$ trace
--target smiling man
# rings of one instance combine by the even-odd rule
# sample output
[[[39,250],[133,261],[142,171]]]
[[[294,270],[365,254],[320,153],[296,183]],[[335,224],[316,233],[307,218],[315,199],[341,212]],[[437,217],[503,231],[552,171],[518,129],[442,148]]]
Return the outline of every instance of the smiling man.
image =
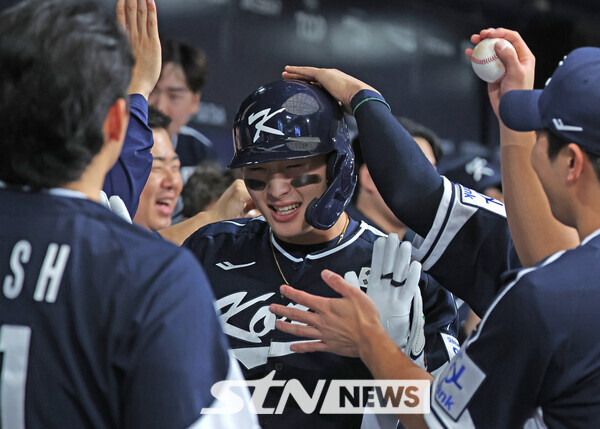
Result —
[[[138,210],[134,218],[134,222],[153,231],[157,231],[169,227],[171,223],[171,218],[176,204],[183,187],[179,157],[173,148],[169,134],[167,130],[171,119],[150,106],[148,122],[153,133],[154,145],[151,151],[153,158],[152,169],[147,182],[141,194]]]
[[[366,286],[374,243],[383,233],[365,223],[354,220],[344,212],[355,186],[354,157],[344,116],[338,104],[319,87],[299,82],[277,81],[259,88],[242,103],[234,121],[235,154],[228,168],[241,168],[246,186],[255,206],[264,217],[220,222],[200,229],[185,242],[205,268],[213,286],[222,325],[228,337],[232,353],[240,361],[247,380],[261,379],[273,372],[275,381],[297,379],[305,390],[312,395],[320,380],[370,379],[371,375],[359,359],[337,356],[327,353],[295,354],[289,348],[298,338],[275,330],[275,317],[267,308],[272,303],[293,306],[292,302],[278,293],[280,285],[284,283],[318,295],[337,296],[319,277],[325,267],[341,273],[354,271],[361,285]],[[282,414],[264,414],[259,417],[262,427],[317,428],[359,428],[363,415],[336,415],[304,412],[294,400],[282,396],[282,388],[271,387],[264,399],[264,408],[284,407]],[[453,298],[446,292],[445,298],[424,309],[427,323],[445,329],[456,319]],[[425,349],[429,369],[437,369],[445,359],[433,358],[434,349],[445,355],[445,345],[432,339]],[[423,275],[423,295],[429,297],[428,277]]]

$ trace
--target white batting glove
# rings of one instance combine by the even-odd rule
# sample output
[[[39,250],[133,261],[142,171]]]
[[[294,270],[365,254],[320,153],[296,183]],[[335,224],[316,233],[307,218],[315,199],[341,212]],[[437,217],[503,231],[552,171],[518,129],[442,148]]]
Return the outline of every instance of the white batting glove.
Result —
[[[108,198],[105,192],[101,190],[100,193],[100,203],[117,215],[125,220],[129,223],[133,223],[132,222],[131,218],[126,206],[123,201],[118,195],[114,195]]]
[[[405,354],[419,366],[425,370],[424,354],[423,350],[425,344],[423,306],[419,285],[421,270],[421,264],[416,261],[411,262],[411,255],[412,247],[410,242],[401,242],[397,234],[393,233],[386,238],[382,237],[377,239],[374,245],[371,264],[371,270],[368,281],[367,294],[375,303],[380,314],[380,321],[390,336]]]

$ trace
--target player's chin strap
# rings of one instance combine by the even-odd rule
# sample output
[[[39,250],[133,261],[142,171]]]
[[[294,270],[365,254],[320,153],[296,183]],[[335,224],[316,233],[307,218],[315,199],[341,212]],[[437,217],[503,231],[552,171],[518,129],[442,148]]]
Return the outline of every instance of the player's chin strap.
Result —
[[[370,273],[367,286],[367,295],[373,300],[380,314],[380,320],[386,331],[402,351],[416,364],[426,370],[424,352],[425,339],[424,328],[423,304],[419,284],[421,273],[421,264],[416,261],[411,262],[412,245],[408,242],[400,242],[397,234],[393,233],[386,237],[378,238],[374,245]],[[364,413],[361,429],[396,429],[397,419],[394,415]],[[346,281],[358,287],[358,280],[354,271],[345,274]]]

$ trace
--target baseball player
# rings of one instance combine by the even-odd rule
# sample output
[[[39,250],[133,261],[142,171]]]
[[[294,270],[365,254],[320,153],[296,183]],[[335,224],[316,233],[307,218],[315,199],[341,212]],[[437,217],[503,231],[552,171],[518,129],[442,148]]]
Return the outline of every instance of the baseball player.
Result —
[[[125,11],[125,1],[117,1],[117,20],[127,35],[135,58],[135,63],[131,81],[128,88],[130,117],[122,150],[118,160],[107,174],[102,188],[108,196],[118,196],[124,203],[130,218],[135,216],[137,209],[140,195],[147,181],[152,165],[152,156],[150,152],[153,145],[152,131],[148,125],[148,98],[159,77],[161,64],[160,54],[161,50],[157,27],[152,27],[150,22],[142,22],[143,16],[133,17]]]
[[[205,84],[208,71],[208,60],[203,50],[178,40],[162,37],[162,69],[157,83],[150,95],[149,104],[173,119],[168,130],[175,149],[180,158],[183,169],[190,170],[202,161],[218,159],[215,146],[209,138],[193,126],[192,116],[198,113],[202,96],[202,90]],[[184,182],[189,175],[184,174]]]
[[[227,418],[200,414],[216,404],[210,390],[214,382],[241,377],[236,361],[228,358],[227,345],[214,310],[212,295],[206,277],[191,254],[127,223],[98,203],[104,177],[119,156],[128,119],[126,93],[133,60],[127,39],[113,18],[95,3],[38,0],[22,2],[0,14],[0,108],[3,155],[0,159],[0,280],[0,423],[3,428],[111,428],[258,427],[248,411]],[[156,4],[144,0],[128,4],[137,16],[156,24]]]
[[[510,91],[503,96],[499,109],[503,123],[517,131],[536,131],[537,139],[532,155],[532,164],[546,193],[553,213],[559,221],[576,229],[582,242],[576,249],[554,253],[533,267],[508,273],[502,282],[484,281],[465,285],[445,284],[474,307],[484,310],[481,324],[443,373],[434,379],[432,390],[432,411],[426,418],[429,427],[521,427],[532,417],[539,424],[554,427],[591,427],[600,420],[600,338],[595,327],[599,323],[596,309],[600,301],[595,271],[599,254],[600,207],[597,159],[600,153],[595,110],[600,103],[600,48],[582,48],[571,52],[561,63],[543,90]],[[495,245],[502,245],[499,239],[506,231],[494,202],[443,180],[444,188],[431,229],[443,245],[428,245],[428,234],[415,254],[426,263],[433,264],[431,271],[443,272],[447,260],[455,259],[454,268],[458,275],[474,260],[476,265],[485,263],[470,255],[486,250],[487,244],[478,238],[478,231]],[[361,126],[368,117],[379,125],[394,123],[380,96],[366,85],[337,71],[291,67],[284,76],[297,79],[299,74],[320,82],[348,107],[352,99],[368,162],[376,139],[366,138]],[[377,378],[406,378],[421,371],[397,351],[380,328],[370,330],[368,337],[352,339],[359,353]],[[283,286],[281,291],[296,302],[317,310],[317,318],[310,319],[312,328],[326,325],[328,334],[334,331],[335,320],[328,311],[321,312],[323,300]],[[355,308],[367,308],[367,300],[335,275],[326,272],[323,277],[345,298],[326,304],[332,308],[350,304]],[[516,52],[507,65],[507,85],[526,86],[527,76],[518,75]],[[321,342],[293,346],[295,351],[332,350],[327,344],[329,338],[321,337]],[[400,134],[388,133],[387,146],[395,142],[396,151],[407,152],[408,141]],[[272,309],[277,315],[304,322],[305,314],[274,305]],[[278,322],[278,327],[287,332],[314,337],[305,327]],[[360,332],[356,326],[338,324],[338,334],[347,331]],[[515,49],[522,54],[528,51],[523,41],[514,38]],[[488,268],[504,258],[498,257],[487,264]],[[446,222],[435,227],[442,213]],[[528,73],[533,73],[533,62],[529,62]],[[471,235],[462,235],[465,228]],[[463,259],[456,258],[461,251]]]
[[[241,104],[234,122],[235,154],[228,167],[242,169],[244,180],[255,206],[263,214],[262,218],[227,221],[213,224],[199,230],[184,243],[203,265],[214,288],[223,328],[228,337],[232,353],[240,361],[246,379],[260,379],[274,371],[276,380],[298,379],[307,391],[312,391],[319,380],[372,378],[359,359],[334,356],[330,354],[296,355],[289,348],[297,338],[275,330],[275,317],[268,309],[269,304],[294,305],[278,293],[279,286],[285,283],[319,295],[336,296],[320,279],[321,269],[331,266],[341,272],[353,271],[362,285],[367,281],[374,240],[384,234],[369,225],[355,221],[344,212],[355,186],[353,171],[354,156],[342,110],[321,88],[306,83],[278,81],[259,88]],[[450,294],[429,284],[430,277],[423,276],[424,301],[430,296],[439,296],[425,312],[426,322],[437,328],[436,332],[428,332],[428,368],[435,370],[449,357],[443,334],[450,338],[454,335],[455,307]],[[281,415],[260,415],[262,427],[302,427],[337,428],[360,427],[362,415],[306,414],[295,404],[289,402]],[[272,388],[266,398],[264,407],[275,408],[281,398],[281,389]]]

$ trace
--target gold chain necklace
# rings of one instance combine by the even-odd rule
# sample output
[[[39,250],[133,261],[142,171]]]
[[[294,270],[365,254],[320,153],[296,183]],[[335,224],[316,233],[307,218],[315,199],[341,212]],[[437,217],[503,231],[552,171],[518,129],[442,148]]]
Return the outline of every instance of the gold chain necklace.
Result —
[[[273,241],[274,240],[273,235],[272,228],[270,231],[270,236],[269,241],[271,248],[273,257],[278,270],[283,280],[286,285],[290,285],[290,284],[283,273],[283,272],[278,261],[274,248]],[[283,294],[282,297],[283,299]]]
[[[269,241],[273,257],[277,268],[283,280],[286,285],[290,285],[283,272],[279,263],[274,247],[273,243],[274,239],[273,235],[273,231],[271,228],[270,233]],[[345,225],[336,243],[337,246],[343,239],[349,224],[349,217],[346,213],[346,218]],[[283,298],[283,294],[281,297]]]

